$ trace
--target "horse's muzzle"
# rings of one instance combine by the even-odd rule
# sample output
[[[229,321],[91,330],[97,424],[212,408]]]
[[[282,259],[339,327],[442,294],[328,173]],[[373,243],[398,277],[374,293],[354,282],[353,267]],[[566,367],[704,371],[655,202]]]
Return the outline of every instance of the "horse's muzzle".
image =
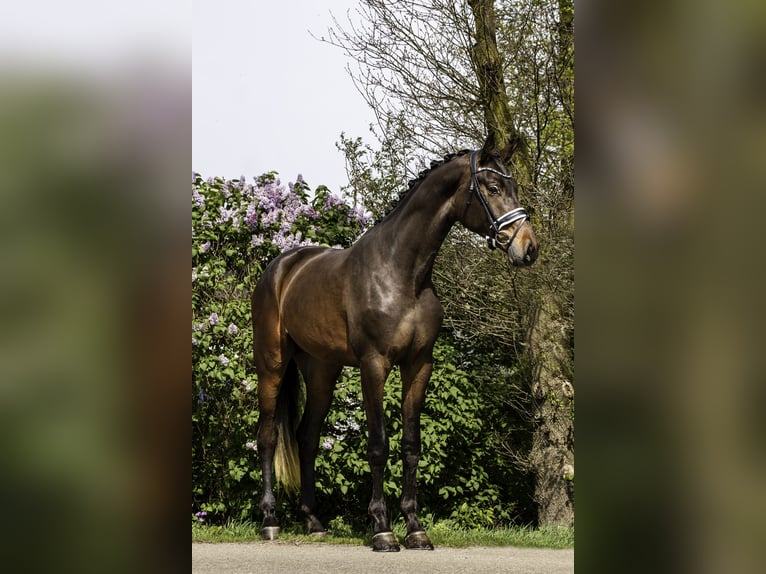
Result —
[[[507,245],[506,249],[510,262],[515,266],[523,267],[532,265],[536,260],[538,256],[538,243],[534,234],[528,225],[511,240],[511,234],[504,230],[498,233],[498,243]]]
[[[536,241],[530,241],[525,253],[523,265],[532,265],[536,260],[538,256],[538,246]]]

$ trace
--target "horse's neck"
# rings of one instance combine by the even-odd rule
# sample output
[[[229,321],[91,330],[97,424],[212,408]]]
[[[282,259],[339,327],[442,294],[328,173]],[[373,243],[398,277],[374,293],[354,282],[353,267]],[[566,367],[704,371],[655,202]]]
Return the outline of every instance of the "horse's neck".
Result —
[[[439,184],[430,183],[426,178],[403,204],[381,223],[375,247],[378,252],[392,263],[390,272],[395,274],[418,290],[431,282],[431,272],[436,256],[450,229],[455,221],[451,204],[453,194],[444,191],[451,183],[440,180]]]

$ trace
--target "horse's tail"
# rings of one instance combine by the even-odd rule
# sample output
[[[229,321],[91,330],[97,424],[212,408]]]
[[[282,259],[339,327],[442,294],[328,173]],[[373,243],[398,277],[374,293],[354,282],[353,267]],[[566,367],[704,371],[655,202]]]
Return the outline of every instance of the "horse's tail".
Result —
[[[300,490],[301,481],[300,474],[300,466],[296,430],[300,419],[302,398],[302,389],[296,362],[292,359],[288,364],[283,378],[277,401],[275,417],[275,424],[277,431],[277,442],[274,457],[274,470],[277,479],[288,493],[295,494]]]

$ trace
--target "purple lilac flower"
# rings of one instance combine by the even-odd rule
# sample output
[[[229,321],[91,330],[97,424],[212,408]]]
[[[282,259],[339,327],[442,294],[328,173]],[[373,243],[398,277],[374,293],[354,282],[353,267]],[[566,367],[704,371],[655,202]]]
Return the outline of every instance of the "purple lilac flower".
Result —
[[[324,450],[329,450],[333,447],[334,443],[334,439],[330,438],[325,438],[321,445]]]
[[[304,244],[292,234],[287,233],[283,235],[279,234],[275,235],[273,239],[274,243],[281,252],[287,251],[295,247],[301,246]]]
[[[281,210],[272,209],[274,210],[267,210],[261,214],[261,227],[266,229],[272,226],[278,221]]]
[[[330,193],[325,195],[324,202],[324,209],[329,210],[344,204],[342,199]]]
[[[248,392],[252,390],[252,385],[249,381],[245,380],[242,380],[242,384],[244,387],[246,392]]]
[[[248,441],[245,445],[245,447],[254,450],[256,453],[258,450],[257,445],[258,444],[252,441]]]
[[[222,354],[218,357],[221,363],[224,367],[228,366],[230,362],[228,358],[223,354]]]
[[[254,203],[260,210],[261,214],[275,210],[277,208],[277,204],[273,202],[273,200],[267,196],[261,195],[255,198]]]
[[[232,323],[230,323],[228,327],[228,332],[233,335],[236,335],[238,331],[238,329],[236,325]]]
[[[209,317],[209,323],[212,325],[217,325],[219,322],[219,318],[217,313],[213,312]]]
[[[369,222],[371,218],[365,211],[362,207],[357,205],[352,208],[350,214],[361,226],[366,226]]]
[[[277,248],[280,252],[285,252],[288,248],[288,244],[287,240],[285,236],[280,234],[278,234],[272,237],[272,242]]]
[[[251,201],[248,205],[246,209],[246,213],[244,221],[249,227],[254,228],[257,226],[259,218],[257,209],[255,203]]]
[[[265,239],[263,236],[259,235],[253,235],[250,243],[251,247],[256,248],[260,247],[263,243],[264,243]]]
[[[197,346],[198,345],[198,341],[193,337],[192,338],[192,344],[193,346]]]
[[[224,223],[233,219],[237,212],[237,208],[228,208],[225,206],[219,206],[219,213],[220,215],[216,223]]]
[[[204,195],[200,193],[197,189],[193,189],[193,203],[196,207],[201,208],[205,208],[205,199]]]
[[[195,513],[195,517],[197,518],[199,522],[204,522],[206,517],[208,513],[205,511],[200,511]]]
[[[200,251],[203,253],[205,253],[210,249],[211,243],[210,241],[206,241],[206,242],[200,245]]]

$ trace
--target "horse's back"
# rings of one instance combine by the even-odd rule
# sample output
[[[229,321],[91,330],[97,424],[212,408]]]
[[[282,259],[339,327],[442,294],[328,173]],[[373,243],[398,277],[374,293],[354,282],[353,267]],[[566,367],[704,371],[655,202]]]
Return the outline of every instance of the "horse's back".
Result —
[[[252,296],[253,308],[257,307],[259,303],[263,303],[269,294],[279,294],[289,282],[292,275],[297,270],[307,261],[323,252],[329,251],[328,247],[308,246],[295,248],[279,255],[268,264],[256,286]]]

